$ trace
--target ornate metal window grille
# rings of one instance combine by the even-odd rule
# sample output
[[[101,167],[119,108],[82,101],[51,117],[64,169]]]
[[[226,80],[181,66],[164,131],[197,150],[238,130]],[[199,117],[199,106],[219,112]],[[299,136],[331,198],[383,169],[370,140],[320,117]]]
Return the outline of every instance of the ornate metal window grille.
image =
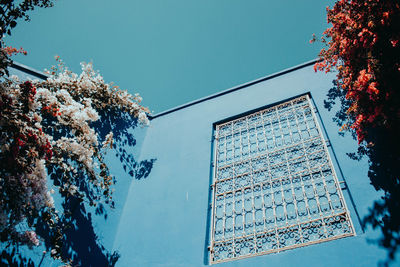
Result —
[[[355,233],[328,151],[308,94],[283,103],[228,122],[216,125],[213,187],[212,221],[211,226],[210,263],[216,263],[241,258],[271,253],[354,235]]]

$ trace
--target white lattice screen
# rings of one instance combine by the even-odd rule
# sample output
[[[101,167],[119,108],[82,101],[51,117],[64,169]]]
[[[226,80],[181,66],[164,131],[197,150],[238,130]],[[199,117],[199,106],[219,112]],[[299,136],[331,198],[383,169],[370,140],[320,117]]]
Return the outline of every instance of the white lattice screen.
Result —
[[[308,94],[294,99],[228,122],[216,125],[212,215],[210,253],[211,264],[244,257],[276,252],[283,250],[353,235],[354,229],[324,140]]]

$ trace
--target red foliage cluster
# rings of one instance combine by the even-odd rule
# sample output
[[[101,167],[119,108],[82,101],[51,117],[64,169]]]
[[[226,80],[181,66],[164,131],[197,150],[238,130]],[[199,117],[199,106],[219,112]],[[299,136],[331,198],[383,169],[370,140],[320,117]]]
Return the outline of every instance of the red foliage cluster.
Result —
[[[25,51],[22,47],[18,49],[11,46],[7,46],[1,49],[9,56],[13,56],[11,55],[16,54],[22,53],[21,54],[27,55],[27,51]]]
[[[19,158],[25,158],[29,163],[34,158],[38,157],[46,160],[50,160],[53,153],[51,145],[49,141],[45,136],[41,129],[36,129],[33,125],[35,124],[36,120],[29,108],[29,103],[35,102],[36,88],[29,80],[20,84],[21,94],[20,103],[23,105],[19,105],[18,102],[14,102],[10,96],[6,94],[1,94],[0,101],[0,116],[6,117],[10,115],[10,111],[19,111],[14,114],[19,117],[19,120],[31,128],[25,131],[20,131],[18,125],[10,126],[9,132],[10,134],[10,147],[11,153],[8,159],[8,163],[11,166],[17,166],[22,168],[21,162],[17,162]],[[58,109],[51,106],[47,108],[50,115],[57,116]],[[10,118],[9,123],[13,120]]]
[[[21,90],[23,95],[28,97],[29,101],[32,102],[34,101],[34,98],[36,94],[36,87],[34,87],[30,81],[27,81],[20,85]]]
[[[345,108],[351,125],[343,125],[347,128],[356,132],[360,144],[364,140],[368,141],[368,133],[373,128],[384,127],[389,130],[398,127],[400,116],[399,94],[400,74],[400,2],[391,0],[341,0],[336,2],[333,8],[327,8],[327,17],[332,26],[325,31],[322,40],[328,47],[321,50],[320,55],[321,61],[314,66],[315,70],[323,70],[327,72],[334,68],[338,69],[337,80],[338,87],[345,92],[349,105]]]
[[[58,109],[57,105],[53,104],[54,105],[50,105],[42,107],[42,111],[43,113],[47,113],[55,117],[61,115],[60,111],[59,113],[59,107]]]

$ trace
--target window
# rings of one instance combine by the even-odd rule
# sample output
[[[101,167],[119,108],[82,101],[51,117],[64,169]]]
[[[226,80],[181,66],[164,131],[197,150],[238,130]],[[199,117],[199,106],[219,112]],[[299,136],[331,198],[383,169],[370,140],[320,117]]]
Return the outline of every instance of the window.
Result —
[[[215,263],[252,256],[271,253],[344,237],[354,235],[354,229],[324,140],[308,95],[304,95],[294,99],[236,119],[216,125],[215,140],[215,164],[214,168],[210,255],[210,262]]]

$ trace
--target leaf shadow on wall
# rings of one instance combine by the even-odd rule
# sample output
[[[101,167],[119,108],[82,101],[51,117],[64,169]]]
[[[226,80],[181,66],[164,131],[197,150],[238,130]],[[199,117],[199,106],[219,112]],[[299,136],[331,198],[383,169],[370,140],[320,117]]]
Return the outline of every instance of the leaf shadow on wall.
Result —
[[[397,253],[400,249],[400,150],[400,141],[399,137],[400,131],[399,123],[396,128],[389,130],[382,127],[378,128],[369,129],[366,139],[367,146],[359,146],[358,152],[347,153],[351,159],[359,161],[365,155],[368,159],[369,165],[368,176],[373,187],[378,191],[383,191],[384,195],[380,199],[375,201],[368,214],[362,219],[363,228],[368,227],[378,230],[382,233],[380,238],[368,241],[376,244],[387,251],[387,258],[382,260],[379,264],[383,266],[387,266],[394,262]],[[336,113],[333,119],[340,127],[346,122],[347,115],[346,113],[349,102],[345,97],[345,92],[337,87],[334,81],[334,87],[329,90],[328,97],[325,101],[325,108],[331,110],[336,100],[339,100],[341,107]],[[352,137],[356,139],[354,132]]]
[[[97,235],[93,220],[94,216],[103,216],[105,225],[107,222],[109,206],[114,207],[113,201],[103,204],[99,204],[94,208],[77,198],[70,195],[63,195],[62,207],[64,212],[58,223],[59,227],[66,231],[62,238],[62,258],[67,259],[71,259],[71,266],[114,266],[120,256],[117,251],[109,251],[102,243],[101,238]],[[107,111],[100,113],[101,120],[95,122],[93,126],[99,135],[100,143],[104,140],[106,135],[111,131],[114,133],[113,141],[114,140],[113,148],[125,172],[131,177],[137,180],[147,178],[152,169],[155,159],[149,159],[138,162],[131,153],[127,152],[137,145],[137,141],[131,132],[134,128],[139,127],[137,119],[125,113],[120,113]],[[0,260],[0,265],[5,263],[5,266],[35,266],[34,262],[30,259],[25,258],[20,255],[17,250],[11,248],[2,252]],[[48,228],[47,224],[39,221],[36,230],[37,234],[44,240],[47,252],[50,250],[55,238],[54,231]],[[85,192],[89,202],[97,199],[95,192],[90,187],[87,182],[83,173],[77,172],[77,180],[83,181],[78,186],[81,191]],[[55,168],[48,170],[50,178],[56,186],[61,184],[62,175]],[[42,266],[43,258],[37,264],[37,266]],[[114,176],[114,183],[117,182]],[[47,258],[50,253],[46,253]]]
[[[24,257],[20,254],[18,253],[17,248],[12,248],[10,247],[3,250],[0,256],[0,266],[11,266],[20,267],[18,266],[34,267],[35,265],[33,261]]]
[[[120,255],[115,251],[112,252],[105,249],[95,232],[92,219],[93,214],[89,212],[83,203],[77,203],[76,199],[71,198],[66,200],[63,206],[65,210],[72,211],[71,216],[64,219],[72,226],[65,236],[66,236],[64,252],[71,258],[74,265],[83,266],[114,266]],[[100,140],[104,140],[105,136],[112,130],[114,136],[113,138],[114,142],[113,147],[125,172],[135,179],[139,180],[148,177],[151,171],[155,159],[146,160],[137,162],[132,154],[127,152],[138,143],[132,133],[132,129],[138,127],[138,123],[137,119],[125,113],[111,112],[101,112],[101,120],[97,121],[94,126],[99,134]],[[107,220],[107,210],[105,205],[99,204],[95,210],[95,214],[102,216]],[[114,176],[114,183],[118,182]],[[109,204],[113,207],[113,202]]]

